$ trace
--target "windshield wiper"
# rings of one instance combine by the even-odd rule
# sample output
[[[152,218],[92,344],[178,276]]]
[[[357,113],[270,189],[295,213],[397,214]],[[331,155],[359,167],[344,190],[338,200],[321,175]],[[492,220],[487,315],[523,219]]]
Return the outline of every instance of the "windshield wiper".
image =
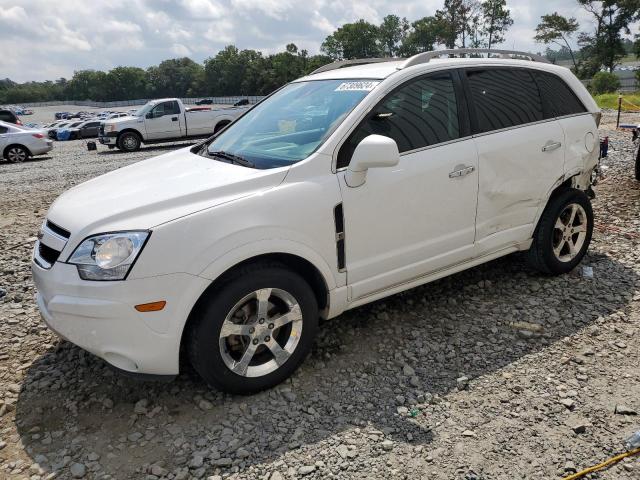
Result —
[[[223,151],[216,151],[212,152],[207,152],[209,156],[214,156],[222,158],[236,164],[250,168],[256,168],[255,164],[249,160],[248,160],[241,156],[233,154]]]

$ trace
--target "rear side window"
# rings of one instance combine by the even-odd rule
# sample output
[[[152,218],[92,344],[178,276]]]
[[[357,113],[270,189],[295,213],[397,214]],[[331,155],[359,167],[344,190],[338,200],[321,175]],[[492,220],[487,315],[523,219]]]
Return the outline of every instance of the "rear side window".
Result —
[[[576,114],[585,113],[587,110],[571,88],[559,77],[549,73],[534,71],[533,74],[538,84],[541,94],[546,118]]]
[[[8,128],[3,126],[0,126],[0,134],[3,134],[8,132]]]
[[[4,110],[6,111],[0,111],[0,120],[5,121],[10,123],[14,123],[16,118],[16,117],[12,112],[8,111]]]
[[[450,72],[423,76],[404,84],[381,101],[351,135],[342,147],[338,157],[338,169],[347,166],[358,144],[366,137],[373,134],[386,136],[395,140],[401,153],[460,138],[460,129],[458,115],[458,108],[453,79]]]
[[[467,76],[477,120],[476,133],[481,133],[525,124],[542,120],[544,119],[542,102],[537,85],[533,77],[526,69],[516,69],[494,68],[496,69],[468,70]]]

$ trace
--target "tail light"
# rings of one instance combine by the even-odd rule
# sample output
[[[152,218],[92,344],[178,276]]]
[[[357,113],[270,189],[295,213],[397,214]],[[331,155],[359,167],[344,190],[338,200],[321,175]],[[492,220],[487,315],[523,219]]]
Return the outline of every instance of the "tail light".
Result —
[[[603,112],[599,111],[592,114],[596,124],[598,128],[601,122],[602,114],[602,113]]]
[[[32,134],[32,136],[39,139],[44,138],[44,135],[40,133],[34,133],[36,134]]]
[[[16,125],[23,125],[23,123],[18,119],[16,119]]]

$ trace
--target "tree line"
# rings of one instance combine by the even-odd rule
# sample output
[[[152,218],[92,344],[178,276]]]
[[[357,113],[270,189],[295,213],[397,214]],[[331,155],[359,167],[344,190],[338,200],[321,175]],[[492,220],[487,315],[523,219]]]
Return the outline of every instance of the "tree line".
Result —
[[[109,101],[170,96],[191,97],[245,95],[266,95],[286,83],[332,61],[356,58],[389,57],[404,57],[441,48],[493,48],[503,43],[513,20],[506,0],[444,0],[443,6],[431,15],[412,21],[392,14],[385,16],[379,26],[363,20],[343,25],[325,39],[318,55],[312,55],[293,44],[287,45],[285,51],[265,56],[259,51],[228,46],[201,64],[188,58],[169,59],[149,68],[119,66],[107,72],[92,70],[77,70],[71,79],[61,78],[55,81],[16,83],[8,79],[0,80],[0,103],[22,103],[53,100],[82,100]],[[570,60],[573,70],[582,78],[590,78],[604,68],[611,72],[625,55],[633,54],[640,58],[640,34],[632,41],[624,37],[631,34],[630,26],[640,19],[640,0],[575,0],[593,19],[593,28],[581,31],[577,20],[554,12],[543,15],[536,29],[535,41],[545,46],[547,56],[553,61]]]

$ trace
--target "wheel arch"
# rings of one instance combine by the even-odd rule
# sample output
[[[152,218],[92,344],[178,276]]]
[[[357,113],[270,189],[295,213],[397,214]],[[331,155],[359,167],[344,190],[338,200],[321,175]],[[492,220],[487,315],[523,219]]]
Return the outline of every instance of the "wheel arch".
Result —
[[[123,134],[128,133],[133,133],[137,135],[140,139],[141,142],[144,142],[144,138],[141,132],[138,130],[134,128],[129,127],[119,132],[118,133],[117,139],[119,139]]]
[[[221,118],[216,121],[216,122],[213,133],[218,133],[232,123],[233,119],[227,118]]]
[[[580,189],[580,180],[583,173],[575,173],[567,178],[564,176],[559,179],[549,191],[547,195],[546,200],[539,208],[534,222],[534,227],[532,231],[532,236],[537,229],[543,214],[552,200],[560,194],[569,189]]]

